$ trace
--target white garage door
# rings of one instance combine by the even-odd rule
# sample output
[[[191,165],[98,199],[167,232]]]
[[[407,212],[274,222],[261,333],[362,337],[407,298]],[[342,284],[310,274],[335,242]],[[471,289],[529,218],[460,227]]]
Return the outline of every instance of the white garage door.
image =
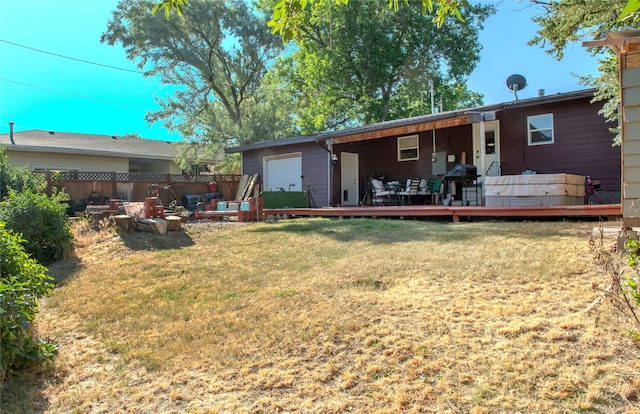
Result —
[[[279,191],[283,189],[286,191],[303,191],[302,186],[302,157],[301,153],[289,154],[265,158],[264,169],[264,190],[269,191]]]

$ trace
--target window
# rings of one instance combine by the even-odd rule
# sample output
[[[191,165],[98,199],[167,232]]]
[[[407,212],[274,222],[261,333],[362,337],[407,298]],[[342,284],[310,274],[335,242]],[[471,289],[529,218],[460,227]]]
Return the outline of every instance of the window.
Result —
[[[418,135],[411,135],[413,136],[398,137],[398,161],[419,160],[419,139]]]
[[[542,114],[544,115],[528,116],[528,141],[529,145],[535,145],[550,144],[554,142],[553,123],[553,114]]]
[[[490,130],[485,132],[485,154],[488,155],[492,155],[496,153],[496,135],[494,130]]]

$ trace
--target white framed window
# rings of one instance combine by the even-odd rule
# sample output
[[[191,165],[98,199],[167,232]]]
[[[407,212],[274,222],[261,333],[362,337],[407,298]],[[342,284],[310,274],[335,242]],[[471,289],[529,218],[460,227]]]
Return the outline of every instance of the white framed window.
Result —
[[[538,145],[550,144],[554,143],[553,114],[541,114],[543,115],[527,116],[528,134],[528,142],[529,146]]]
[[[419,160],[419,135],[410,135],[412,136],[399,137],[397,138],[398,160],[399,161]]]

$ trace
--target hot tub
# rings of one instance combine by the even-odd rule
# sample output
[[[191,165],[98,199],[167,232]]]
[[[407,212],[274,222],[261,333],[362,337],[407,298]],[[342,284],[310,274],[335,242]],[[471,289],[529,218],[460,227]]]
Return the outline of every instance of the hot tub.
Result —
[[[571,205],[584,205],[584,188],[585,180],[584,176],[561,173],[559,174],[532,174],[512,175],[484,178],[484,185],[485,205],[489,207],[517,207],[540,206]]]

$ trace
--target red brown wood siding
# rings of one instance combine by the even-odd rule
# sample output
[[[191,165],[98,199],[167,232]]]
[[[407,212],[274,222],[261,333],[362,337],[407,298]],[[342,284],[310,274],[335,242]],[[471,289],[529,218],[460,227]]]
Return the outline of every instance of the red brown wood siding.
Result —
[[[339,158],[341,152],[359,153],[360,197],[362,200],[366,185],[372,174],[385,174],[387,182],[396,180],[404,184],[408,178],[433,178],[432,172],[431,155],[433,151],[433,139],[432,130],[419,133],[419,160],[398,161],[397,148],[397,136],[393,137],[374,139],[342,144],[336,144],[333,149]],[[468,163],[472,161],[472,125],[465,125],[436,131],[436,151],[445,151],[449,154],[455,154],[457,162],[447,163],[447,170],[460,161],[460,153],[466,152]],[[337,205],[340,201],[340,166],[337,162],[333,176],[333,183],[332,204]]]
[[[315,191],[311,193],[317,207],[329,206],[329,160],[330,154],[326,148],[314,142],[312,143],[306,143],[274,147],[256,150],[243,151],[243,173],[248,175],[259,174],[259,184],[263,184],[262,178],[263,172],[264,157],[300,152],[302,155],[302,173],[305,178],[311,185]],[[307,190],[307,186],[303,183],[303,191]]]
[[[533,170],[540,174],[553,173],[564,173],[590,176],[601,181],[601,187],[619,196],[621,183],[621,150],[619,146],[612,146],[614,136],[609,129],[615,125],[605,123],[604,118],[597,114],[602,105],[597,103],[589,104],[589,98],[539,106],[533,106],[503,111],[498,114],[500,121],[501,161],[502,175],[520,174],[526,170]],[[553,113],[554,131],[554,144],[528,146],[527,116]]]

